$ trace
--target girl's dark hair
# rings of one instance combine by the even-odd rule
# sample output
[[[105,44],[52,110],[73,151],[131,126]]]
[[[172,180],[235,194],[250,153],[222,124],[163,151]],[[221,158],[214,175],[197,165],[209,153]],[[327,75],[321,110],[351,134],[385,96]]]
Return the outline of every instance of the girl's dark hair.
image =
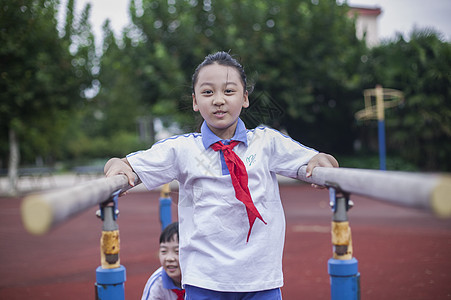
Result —
[[[243,66],[235,59],[228,53],[223,51],[220,51],[213,54],[206,56],[203,62],[198,65],[192,77],[192,93],[194,93],[194,88],[196,83],[198,79],[198,75],[201,69],[206,66],[216,63],[220,65],[234,67],[238,72],[241,78],[241,80],[245,90],[246,90],[247,86],[247,81],[245,72]]]
[[[174,234],[176,235],[176,241],[179,241],[179,232],[178,228],[179,226],[178,222],[173,222],[164,229],[160,235],[160,244],[163,243],[169,242],[173,240]]]

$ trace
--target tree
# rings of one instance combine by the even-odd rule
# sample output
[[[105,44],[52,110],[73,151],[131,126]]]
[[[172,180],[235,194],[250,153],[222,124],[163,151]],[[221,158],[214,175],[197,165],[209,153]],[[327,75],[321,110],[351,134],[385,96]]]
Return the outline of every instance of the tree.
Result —
[[[142,9],[137,9],[133,0],[131,10],[133,24],[141,31],[144,39],[136,48],[145,48],[150,57],[157,45],[166,50],[172,61],[177,62],[184,77],[186,86],[190,86],[189,80],[197,63],[203,60],[206,54],[219,50],[230,51],[239,55],[239,59],[247,68],[250,84],[255,83],[255,89],[251,99],[265,109],[278,109],[280,114],[267,117],[264,111],[249,110],[247,122],[250,127],[263,123],[279,128],[286,128],[292,136],[327,151],[351,151],[353,140],[353,104],[360,96],[359,86],[361,82],[358,72],[362,65],[360,58],[366,51],[365,44],[356,38],[354,22],[347,17],[347,6],[338,6],[335,1],[301,1],[297,0],[273,1],[243,1],[219,0],[213,2],[183,1],[142,1]],[[168,64],[158,68],[159,61],[149,57],[147,65],[156,67],[155,73],[166,74],[163,81],[154,81],[149,85],[155,92],[166,80],[182,82],[178,77],[177,64],[168,69]],[[181,89],[180,92],[190,93],[189,89]],[[179,107],[187,106],[180,101]],[[160,95],[153,93],[155,98]]]
[[[65,36],[61,38],[57,30],[56,11],[58,1],[30,0],[10,1],[0,0],[0,60],[1,64],[0,95],[1,100],[0,111],[1,137],[9,136],[9,144],[10,156],[8,168],[12,191],[15,192],[20,153],[30,153],[35,157],[39,155],[45,156],[54,153],[54,149],[63,133],[63,128],[70,120],[69,111],[81,103],[84,90],[91,85],[90,62],[91,58],[92,37],[86,24],[89,14],[89,7],[87,7],[79,27],[66,26]],[[69,1],[67,20],[74,19],[69,10],[73,8],[73,1]]]
[[[411,34],[408,42],[400,35],[371,51],[368,60],[365,80],[368,85],[381,84],[385,87],[404,91],[405,103],[396,109],[387,110],[386,114],[387,136],[387,147],[393,153],[397,153],[407,161],[415,164],[425,170],[434,170],[451,171],[451,145],[449,141],[451,137],[451,78],[450,74],[451,62],[451,44],[442,40],[440,33],[428,29],[422,30],[416,29]]]
[[[442,107],[446,113],[449,82],[449,45],[437,39],[413,38],[409,43],[404,40],[370,50],[356,37],[354,20],[348,17],[347,5],[337,5],[336,1],[288,0],[241,1],[231,0],[201,1],[176,1],[130,0],[131,23],[117,42],[107,23],[105,29],[104,52],[100,62],[99,93],[89,103],[84,120],[89,120],[84,131],[106,145],[113,145],[118,134],[131,137],[137,125],[137,118],[168,115],[192,130],[197,125],[189,121],[193,115],[191,107],[191,77],[195,67],[207,54],[220,50],[231,51],[246,68],[249,87],[254,86],[250,97],[251,105],[242,116],[249,128],[263,123],[281,129],[286,129],[292,137],[316,148],[336,154],[353,154],[353,146],[358,134],[358,127],[353,115],[362,107],[363,89],[372,88],[377,84],[403,90],[411,98],[415,91],[417,99],[408,99],[402,110],[405,115],[400,120],[389,116],[397,110],[387,111],[387,126],[398,126],[392,145],[422,149],[413,144],[411,123],[421,124],[417,111],[421,111],[430,126],[418,126],[418,135],[424,139],[423,145],[437,145],[449,139],[448,113],[441,114],[433,113]],[[449,148],[432,146],[431,150],[415,153],[416,161],[424,153],[433,161],[438,157],[445,158]],[[416,102],[422,110],[407,107]],[[111,153],[113,147],[103,146],[108,150],[99,153]],[[414,155],[414,150],[402,155]],[[438,162],[427,162],[432,167]],[[404,72],[412,68],[418,68],[410,72]]]

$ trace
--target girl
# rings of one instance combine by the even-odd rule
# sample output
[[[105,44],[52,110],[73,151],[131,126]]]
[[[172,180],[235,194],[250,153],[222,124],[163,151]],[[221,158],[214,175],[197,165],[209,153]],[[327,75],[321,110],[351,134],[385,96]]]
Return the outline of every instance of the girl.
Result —
[[[179,181],[179,196],[178,211],[180,226],[180,264],[182,272],[182,284],[186,291],[186,299],[281,299],[280,288],[283,284],[282,257],[285,233],[285,218],[280,198],[276,173],[296,179],[298,168],[306,164],[308,178],[315,167],[338,167],[337,161],[330,155],[318,152],[302,145],[277,131],[265,126],[247,130],[239,117],[242,109],[249,106],[248,92],[246,88],[246,77],[243,67],[227,53],[219,52],[208,56],[195,70],[192,80],[193,110],[199,111],[204,120],[200,133],[191,133],[173,137],[156,143],[148,150],[130,154],[125,159],[113,158],[105,164],[105,176],[125,174],[133,186],[134,172],[149,190],[173,180]]]

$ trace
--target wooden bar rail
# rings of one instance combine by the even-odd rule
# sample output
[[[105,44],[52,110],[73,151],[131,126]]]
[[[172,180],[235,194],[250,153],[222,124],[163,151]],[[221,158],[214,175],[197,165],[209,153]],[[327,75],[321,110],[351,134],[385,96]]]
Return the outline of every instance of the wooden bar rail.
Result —
[[[440,217],[451,217],[451,174],[435,174],[392,171],[346,168],[315,168],[311,178],[306,178],[306,167],[304,166],[298,170],[298,179],[307,182],[325,186],[332,186],[343,192],[365,196],[376,199],[385,201],[396,205],[422,209],[427,210]]]
[[[124,174],[111,177],[98,179],[79,184],[69,188],[53,190],[48,192],[32,194],[24,198],[21,207],[21,213],[24,226],[30,233],[38,235],[43,234],[62,221],[85,210],[108,200],[114,192],[120,189],[124,191],[130,188],[127,177]]]

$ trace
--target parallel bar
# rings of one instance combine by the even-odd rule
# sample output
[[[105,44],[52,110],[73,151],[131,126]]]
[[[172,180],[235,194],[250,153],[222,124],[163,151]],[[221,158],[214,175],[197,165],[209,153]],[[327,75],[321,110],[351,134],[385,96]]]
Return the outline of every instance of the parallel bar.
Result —
[[[373,170],[342,168],[315,168],[312,177],[305,178],[306,166],[302,166],[298,172],[298,179],[319,185],[336,187],[343,192],[361,195],[389,202],[393,204],[429,210],[442,217],[451,217],[451,174],[431,174]],[[80,184],[70,188],[27,196],[23,201],[21,209],[24,226],[32,234],[43,234],[59,223],[82,211],[107,200],[111,197],[112,193],[120,189],[124,191],[130,188],[125,175],[117,175],[112,177],[99,179]]]
[[[313,170],[312,177],[306,179],[306,166],[302,166],[298,172],[298,179],[307,182],[325,186],[333,186],[344,192],[365,196],[385,201],[397,205],[423,209],[430,211],[441,217],[451,217],[451,174],[435,174],[372,170],[362,169],[340,168],[322,168],[318,167]]]
[[[130,188],[126,175],[116,175],[116,176],[89,181],[70,188],[55,190],[45,193],[33,194],[24,198],[21,207],[22,220],[26,229],[31,233],[38,235],[43,234],[59,223],[89,208],[108,200],[115,191],[120,190],[124,191]]]

